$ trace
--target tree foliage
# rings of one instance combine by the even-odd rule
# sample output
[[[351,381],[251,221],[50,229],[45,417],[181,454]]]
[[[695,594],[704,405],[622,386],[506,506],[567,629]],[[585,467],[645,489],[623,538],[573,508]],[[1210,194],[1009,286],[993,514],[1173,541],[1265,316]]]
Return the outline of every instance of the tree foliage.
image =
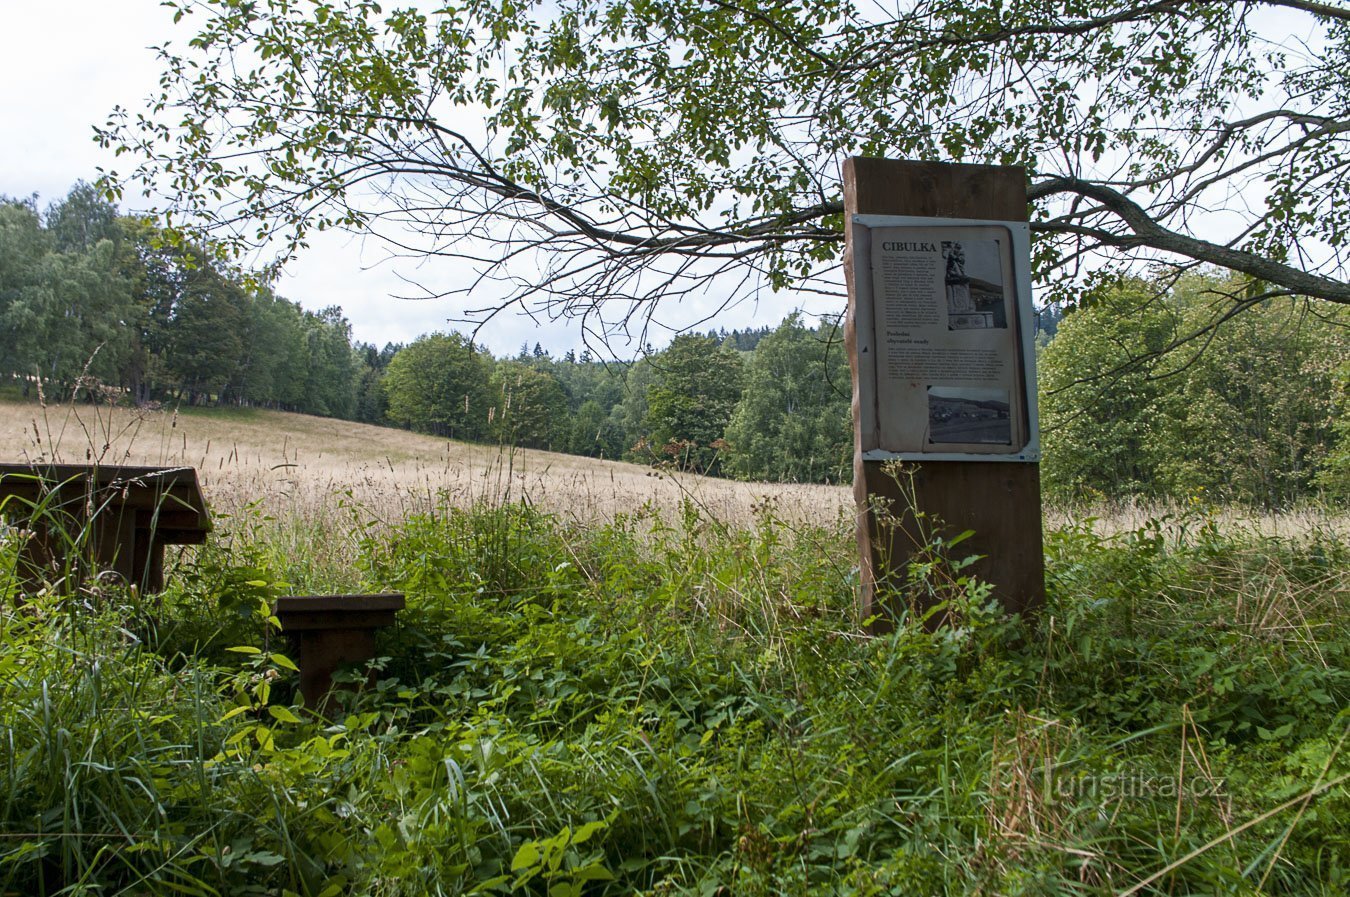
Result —
[[[792,315],[759,341],[746,366],[745,389],[726,430],[731,449],[731,468],[737,475],[753,479],[805,482],[848,481],[852,470],[852,434],[849,367],[838,328],[828,325],[813,329],[805,327],[797,315]]]
[[[100,203],[89,203],[88,189],[78,185],[65,202],[55,203],[45,217],[55,225],[49,227],[31,203],[0,200],[0,365],[27,378],[43,378],[58,394],[84,379],[115,380],[128,349],[120,336],[126,321],[134,316],[131,286],[123,262],[121,233]]]
[[[1162,387],[1151,375],[1151,363],[1174,338],[1181,325],[1174,309],[1157,301],[1150,284],[1130,280],[1113,289],[1105,289],[1060,322],[1056,336],[1043,351],[1037,364],[1041,391],[1040,418],[1044,448],[1043,475],[1047,492],[1063,496],[1130,495],[1152,491],[1153,469],[1147,457],[1156,434],[1151,427],[1159,415],[1157,406]]]
[[[394,247],[470,257],[485,275],[511,277],[513,299],[559,312],[624,319],[732,269],[742,292],[763,286],[838,289],[832,270],[842,247],[840,161],[850,154],[1023,166],[1030,176],[1038,274],[1054,299],[1068,297],[1107,261],[1163,260],[1184,267],[1201,261],[1239,271],[1270,286],[1268,292],[1350,302],[1346,273],[1350,207],[1343,200],[1350,163],[1350,8],[1325,0],[908,0],[891,5],[845,0],[455,0],[429,12],[383,8],[373,0],[177,0],[168,4],[193,33],[184,45],[162,49],[162,87],[145,115],[119,108],[99,134],[104,144],[133,154],[132,170],[108,173],[114,190],[133,184],[148,189],[173,223],[220,236],[235,248],[280,244],[284,261],[317,229],[352,226],[386,235]],[[546,254],[538,265],[510,265],[534,248]],[[590,317],[591,333],[607,333],[604,321]]]
[[[492,398],[488,385],[491,372],[490,359],[467,338],[457,333],[447,334],[438,333],[420,337],[393,357],[383,379],[388,402],[388,416],[394,422],[439,435],[463,439],[479,439],[488,432],[488,413]]]
[[[669,347],[653,360],[654,378],[646,390],[646,412],[644,424],[654,449],[668,455],[682,466],[705,472],[716,472],[721,465],[723,435],[742,394],[743,365],[739,356],[707,336],[684,334],[675,338]]]
[[[242,287],[212,267],[194,264],[185,268],[172,309],[164,358],[167,371],[185,387],[191,397],[201,394],[227,394],[234,389],[238,379],[249,326],[250,311],[248,298]]]
[[[489,433],[498,440],[508,444],[541,449],[566,448],[569,439],[568,398],[559,380],[551,371],[516,361],[497,362],[491,378],[489,390],[493,403]]]
[[[1350,359],[1341,363],[1336,375],[1335,412],[1332,426],[1338,440],[1319,475],[1319,484],[1342,499],[1350,498]]]
[[[1184,278],[1160,300],[1158,284],[1135,280],[1106,291],[1065,318],[1041,357],[1042,417],[1045,446],[1044,474],[1047,490],[1062,497],[1205,496],[1282,508],[1312,495],[1325,480],[1344,438],[1337,433],[1336,376],[1350,354],[1350,316],[1292,300],[1268,301],[1197,340],[1160,352],[1213,315],[1215,304],[1228,305],[1259,290],[1250,284],[1208,275]]]
[[[0,200],[0,375],[18,379],[27,393],[39,382],[49,397],[124,395],[137,404],[157,400],[270,406],[343,418],[354,414],[359,363],[350,342],[350,327],[338,308],[312,313],[276,295],[242,271],[216,261],[210,247],[176,244],[150,222],[122,215],[91,186],[77,183],[66,197],[39,213],[35,201]]]

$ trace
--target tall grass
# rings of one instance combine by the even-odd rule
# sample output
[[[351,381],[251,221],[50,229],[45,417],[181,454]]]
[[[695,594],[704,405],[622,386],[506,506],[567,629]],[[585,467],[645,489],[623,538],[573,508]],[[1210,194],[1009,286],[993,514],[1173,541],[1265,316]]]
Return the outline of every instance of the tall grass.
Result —
[[[274,435],[275,416],[128,423],[102,410],[60,423],[55,409],[32,426],[34,451],[56,460],[60,428],[91,435],[90,460],[197,464],[218,518],[212,542],[177,556],[160,606],[102,580],[53,576],[53,589],[18,606],[16,578],[0,573],[0,894],[15,894],[685,894],[1343,894],[1349,889],[1350,747],[1350,543],[1341,518],[1311,515],[1278,530],[1191,504],[1099,521],[1082,512],[1058,517],[1046,536],[1049,603],[1034,621],[1002,616],[987,586],[943,567],[939,544],[912,582],[940,602],[952,626],[867,637],[856,615],[852,517],[845,492],[734,487],[614,465],[571,469],[541,453],[465,459],[455,445],[395,444],[408,434],[336,434],[309,420],[300,438]],[[332,718],[318,718],[297,703],[291,661],[267,617],[278,593],[405,590],[410,606],[382,639],[374,686],[340,696]],[[14,570],[19,532],[0,531],[0,571]]]
[[[909,626],[881,638],[861,635],[849,518],[809,527],[761,503],[748,523],[722,521],[692,500],[585,523],[517,501],[463,506],[449,498],[391,520],[348,498],[343,512],[277,543],[287,524],[248,507],[224,521],[222,539],[181,561],[158,613],[128,594],[92,600],[61,593],[4,613],[0,667],[0,893],[385,894],[897,894],[1344,893],[1349,844],[1347,610],[1350,545],[1335,529],[1268,537],[1196,514],[1154,520],[1111,536],[1086,523],[1057,527],[1047,539],[1050,603],[1036,621],[1004,618],[980,583],[947,579],[936,585],[957,624],[932,634]],[[407,592],[410,607],[383,637],[376,687],[343,696],[331,721],[295,705],[289,664],[264,610],[291,578]]]

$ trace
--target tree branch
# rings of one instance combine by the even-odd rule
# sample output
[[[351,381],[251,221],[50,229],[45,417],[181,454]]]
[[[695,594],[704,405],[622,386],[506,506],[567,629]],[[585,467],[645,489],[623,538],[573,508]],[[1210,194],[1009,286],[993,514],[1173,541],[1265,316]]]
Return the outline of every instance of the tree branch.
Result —
[[[1102,236],[1102,240],[1123,245],[1141,245],[1211,263],[1224,268],[1245,273],[1264,281],[1286,287],[1296,293],[1350,305],[1350,284],[1304,271],[1269,258],[1196,238],[1164,228],[1142,207],[1122,193],[1101,184],[1076,178],[1056,177],[1032,185],[1027,194],[1032,201],[1063,193],[1070,193],[1092,199],[1114,214],[1132,230],[1134,237]],[[1054,230],[1054,224],[1049,224],[1046,229]]]
[[[1261,0],[1267,5],[1286,7],[1303,11],[1335,20],[1346,22],[1350,22],[1350,10],[1314,0]]]

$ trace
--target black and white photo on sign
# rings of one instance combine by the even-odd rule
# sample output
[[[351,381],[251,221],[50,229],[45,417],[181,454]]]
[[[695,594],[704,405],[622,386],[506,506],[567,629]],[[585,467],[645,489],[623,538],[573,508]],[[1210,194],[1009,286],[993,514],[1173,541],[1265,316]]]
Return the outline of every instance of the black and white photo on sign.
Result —
[[[945,264],[945,283],[949,330],[1004,329],[1008,326],[1004,290],[1003,260],[1000,243],[996,240],[976,240],[972,241],[942,241],[942,254]]]
[[[929,427],[928,443],[979,444],[1012,444],[1012,427],[1009,391],[1000,389],[929,386],[927,390]]]

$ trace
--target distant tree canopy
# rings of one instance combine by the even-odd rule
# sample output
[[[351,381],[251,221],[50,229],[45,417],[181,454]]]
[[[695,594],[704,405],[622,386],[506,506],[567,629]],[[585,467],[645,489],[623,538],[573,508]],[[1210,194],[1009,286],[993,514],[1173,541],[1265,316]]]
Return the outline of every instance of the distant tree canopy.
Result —
[[[496,364],[488,387],[492,403],[489,431],[492,437],[504,443],[532,448],[566,450],[571,436],[567,395],[557,376],[547,367],[531,365],[515,361],[505,360]],[[541,349],[536,358],[544,357]]]
[[[743,396],[725,429],[731,450],[729,466],[736,474],[747,478],[803,482],[847,482],[852,476],[851,382],[848,360],[837,327],[806,328],[796,314],[759,340],[747,363]]]
[[[716,472],[723,463],[723,435],[742,394],[743,362],[735,352],[725,348],[709,337],[686,334],[675,337],[670,346],[653,359],[654,379],[646,391],[646,412],[644,424],[655,451],[665,453],[682,465],[704,472]]]
[[[1341,365],[1336,377],[1336,391],[1333,400],[1335,404],[1335,418],[1332,426],[1336,436],[1336,444],[1330,453],[1318,479],[1319,484],[1333,494],[1345,498],[1350,498],[1350,362]]]
[[[734,336],[685,334],[634,362],[603,362],[570,352],[557,360],[541,347],[524,346],[514,357],[496,360],[458,334],[435,334],[420,338],[394,355],[383,380],[390,422],[427,432],[600,457],[661,464],[694,471],[750,478],[838,482],[852,463],[848,373],[837,328],[831,323],[808,329],[795,314],[775,328],[752,329],[754,351],[736,351]]]
[[[70,388],[84,376],[115,381],[126,363],[132,346],[120,337],[123,323],[136,315],[129,276],[127,243],[121,230],[97,207],[87,207],[85,191],[76,188],[69,204],[57,203],[50,213],[60,226],[60,230],[48,228],[31,202],[0,201],[0,365],[6,370],[41,378],[61,391]],[[82,211],[93,212],[86,228],[78,218]]]
[[[357,413],[357,387],[362,378],[365,355],[352,346],[350,327],[338,308],[313,313],[276,296],[243,274],[213,260],[212,251],[174,243],[146,221],[120,215],[93,187],[78,183],[67,196],[40,213],[34,202],[0,198],[0,373],[18,381],[26,394],[39,385],[54,399],[97,390],[124,392],[134,401],[261,405],[330,416],[350,417]]]
[[[1194,275],[1184,278],[1160,300],[1158,284],[1134,279],[1100,292],[1066,316],[1040,357],[1041,415],[1045,450],[1044,481],[1051,494],[1070,498],[1204,495],[1274,507],[1288,506],[1331,482],[1334,459],[1345,450],[1345,432],[1337,406],[1337,381],[1350,374],[1350,310],[1311,307],[1297,300],[1266,301],[1201,337],[1176,345],[1212,317],[1214,305],[1231,305],[1258,290],[1241,279]]]

